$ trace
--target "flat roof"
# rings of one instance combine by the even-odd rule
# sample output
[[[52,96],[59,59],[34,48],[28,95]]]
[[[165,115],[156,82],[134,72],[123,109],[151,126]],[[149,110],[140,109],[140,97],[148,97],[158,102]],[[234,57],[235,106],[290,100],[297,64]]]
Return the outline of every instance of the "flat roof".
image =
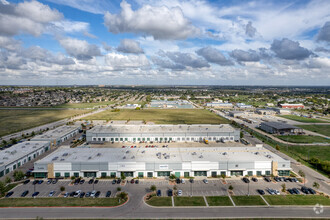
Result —
[[[189,132],[193,133],[198,132],[198,133],[203,132],[234,132],[237,130],[228,124],[220,124],[216,125],[202,124],[186,125],[188,124],[180,125],[120,125],[116,124],[114,125],[100,126],[96,126],[86,132],[91,133],[157,133],[172,132],[170,133],[177,132]]]
[[[26,142],[19,143],[14,145],[9,148],[0,151],[0,166],[4,166],[9,164],[33,152],[43,147],[44,147],[50,143],[49,141],[24,141]]]
[[[35,136],[32,140],[49,139],[55,139],[60,138],[75,130],[79,128],[79,126],[72,126],[64,125],[48,131],[40,135]]]
[[[219,147],[197,148],[140,148],[65,148],[57,150],[46,157],[38,161],[37,163],[57,163],[80,162],[110,162],[114,163],[119,162],[155,162],[170,163],[181,162],[204,161],[208,162],[231,161],[239,162],[254,161],[276,161],[281,162],[288,161],[262,147]]]
[[[300,128],[286,123],[274,122],[263,122],[260,124],[268,125],[266,126],[272,127],[279,130],[282,129],[302,129]]]

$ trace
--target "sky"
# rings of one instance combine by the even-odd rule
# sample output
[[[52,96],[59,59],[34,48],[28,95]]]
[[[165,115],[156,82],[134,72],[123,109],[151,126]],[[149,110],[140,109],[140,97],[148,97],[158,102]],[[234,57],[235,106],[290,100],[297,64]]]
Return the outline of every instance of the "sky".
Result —
[[[193,0],[187,1],[169,0],[33,0],[0,0],[0,85],[299,85],[330,85],[330,0],[267,0],[262,1],[236,0],[221,0],[215,1]]]

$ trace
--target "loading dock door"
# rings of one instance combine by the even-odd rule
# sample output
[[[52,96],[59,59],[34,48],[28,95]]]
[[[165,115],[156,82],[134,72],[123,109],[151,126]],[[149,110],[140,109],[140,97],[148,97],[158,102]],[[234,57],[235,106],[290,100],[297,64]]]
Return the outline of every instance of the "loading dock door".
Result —
[[[175,172],[175,176],[178,178],[180,178],[180,172]]]

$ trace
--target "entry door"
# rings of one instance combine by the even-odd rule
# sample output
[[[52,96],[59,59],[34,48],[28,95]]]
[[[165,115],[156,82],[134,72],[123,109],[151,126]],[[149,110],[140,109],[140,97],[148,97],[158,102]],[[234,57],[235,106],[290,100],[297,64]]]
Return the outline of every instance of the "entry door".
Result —
[[[180,178],[180,172],[175,172],[175,176],[178,178]]]

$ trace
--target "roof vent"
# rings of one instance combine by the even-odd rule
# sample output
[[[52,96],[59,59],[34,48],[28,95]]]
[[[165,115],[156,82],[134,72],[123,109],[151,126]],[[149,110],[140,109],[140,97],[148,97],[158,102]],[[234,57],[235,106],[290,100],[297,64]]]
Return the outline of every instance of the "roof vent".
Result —
[[[124,156],[123,159],[126,159],[126,156]]]
[[[88,156],[88,160],[92,159],[91,155],[89,158]]]
[[[65,153],[61,156],[65,156],[64,157],[69,155],[67,154],[69,153]]]
[[[203,155],[200,155],[199,158],[203,158]]]
[[[101,156],[101,153],[98,153],[97,155],[98,157]]]
[[[198,153],[194,152],[193,151],[192,155],[196,155]]]
[[[255,152],[255,155],[259,155],[259,152]]]
[[[131,159],[134,159],[135,157],[136,156],[132,156]]]
[[[126,152],[127,153],[129,153],[128,149]]]
[[[224,152],[223,155],[227,155],[227,152]]]
[[[64,161],[66,159],[63,158],[59,161]]]

